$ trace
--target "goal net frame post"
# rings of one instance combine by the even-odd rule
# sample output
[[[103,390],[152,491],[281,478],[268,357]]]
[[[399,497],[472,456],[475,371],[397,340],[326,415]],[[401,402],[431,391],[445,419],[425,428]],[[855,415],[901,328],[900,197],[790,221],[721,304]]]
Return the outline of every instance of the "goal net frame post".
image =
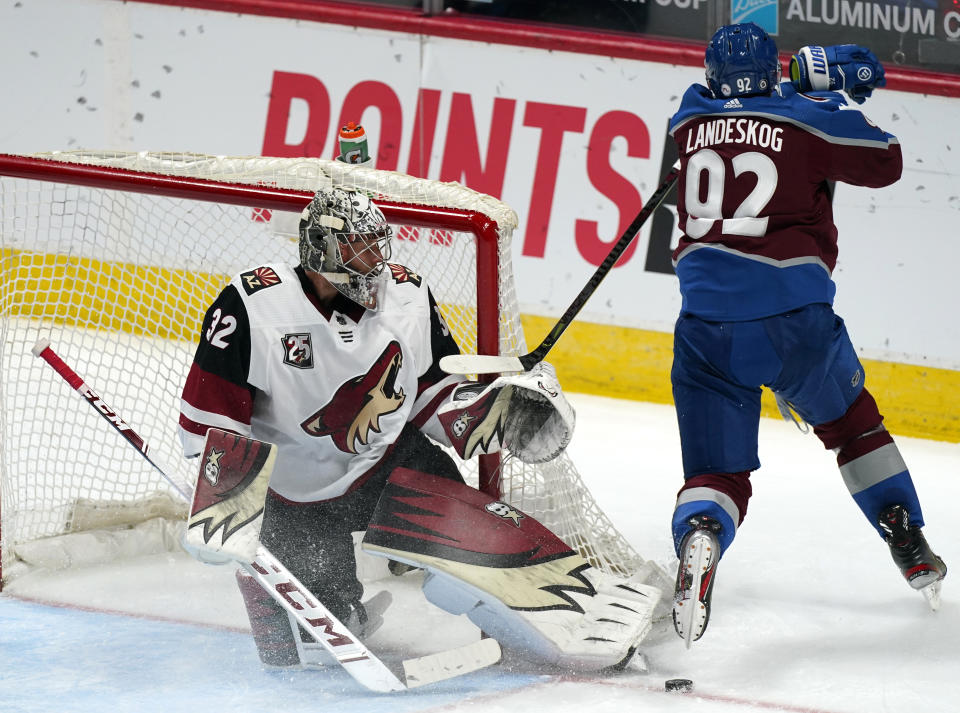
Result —
[[[313,191],[281,188],[141,171],[98,165],[69,162],[23,155],[0,154],[0,177],[16,178],[108,190],[163,195],[168,197],[235,205],[261,210],[300,212],[313,196]],[[379,198],[376,202],[392,225],[439,229],[472,234],[476,240],[477,262],[476,306],[477,310],[476,339],[477,353],[497,355],[500,350],[498,290],[483,287],[499,284],[499,227],[496,221],[478,211],[410,204]],[[494,497],[499,497],[498,484],[499,454],[479,457],[478,474],[480,489]],[[2,513],[0,509],[0,542],[5,545]],[[0,591],[3,583],[3,558],[0,556]],[[0,476],[5,473],[7,465],[0,461]],[[5,254],[8,247],[0,240]],[[0,312],[8,307],[4,303]]]
[[[52,189],[59,193],[77,190],[92,205],[97,194],[129,201],[137,218],[140,210],[156,210],[151,198],[135,199],[135,194],[155,194],[172,198],[159,201],[167,209],[203,200],[224,205],[223,212],[211,211],[211,215],[229,217],[229,206],[251,207],[259,211],[284,211],[279,217],[291,222],[311,198],[316,187],[334,185],[365,191],[373,196],[391,224],[436,230],[413,239],[398,234],[398,243],[408,247],[411,253],[446,260],[450,236],[441,234],[447,230],[458,234],[455,245],[460,245],[464,233],[476,237],[463,256],[450,255],[451,259],[463,259],[471,273],[466,279],[458,273],[452,276],[457,294],[471,292],[470,281],[475,280],[475,295],[462,294],[464,302],[473,299],[475,304],[454,303],[456,320],[470,329],[460,342],[465,351],[493,355],[515,355],[526,351],[514,286],[510,238],[517,223],[516,214],[506,204],[456,184],[445,183],[321,159],[289,159],[265,157],[216,157],[199,154],[166,154],[72,151],[27,156],[0,154],[0,264],[16,265],[17,247],[11,248],[6,235],[10,220],[2,212],[36,211],[15,206],[15,200],[48,200],[45,193],[43,198],[8,196],[11,185],[17,190],[44,191]],[[566,454],[532,471],[514,459],[483,455],[472,469],[483,491],[533,515],[598,567],[626,576],[648,571],[653,564],[641,558],[599,508]],[[32,339],[23,347],[27,354],[38,336],[33,324],[60,329],[77,323],[70,321],[72,305],[55,302],[56,312],[40,308],[26,314]],[[6,343],[11,278],[0,273],[0,360],[20,358]],[[20,542],[21,522],[13,506],[15,531],[11,533],[3,506],[9,499],[0,491],[4,557],[9,546]],[[182,225],[198,224],[201,230],[216,230],[220,223],[208,224],[209,216],[184,215],[172,226],[160,212],[161,228],[176,233]],[[115,341],[113,324],[93,321],[92,339],[113,349],[113,342],[132,336],[118,333]],[[162,320],[151,314],[154,323],[145,329],[131,332],[138,344],[143,335],[164,336]],[[9,432],[4,413],[10,396],[4,392],[6,382],[0,382],[0,439]],[[171,330],[179,341],[195,342],[200,323]],[[295,221],[283,231],[283,250],[295,254]],[[411,257],[409,267],[421,271],[437,290],[436,280],[429,275],[429,265],[418,264],[420,257]],[[37,274],[48,268],[43,249],[33,251],[42,260],[26,263]],[[164,415],[161,426],[152,426],[133,410],[133,416],[143,423],[148,437],[171,420]],[[123,397],[105,390],[104,396],[126,412],[130,409]],[[0,443],[0,476],[6,480],[8,465],[5,444]],[[56,282],[33,279],[35,289],[56,293]],[[225,270],[219,263],[214,275],[225,283],[238,269]],[[196,309],[201,317],[206,305],[190,305],[190,316],[183,319],[193,322]],[[80,250],[70,247],[65,256],[55,255],[73,262]],[[23,230],[42,234],[45,225],[36,223]],[[252,258],[239,269],[254,268],[263,257]],[[102,468],[95,473],[98,482],[116,476],[102,473]],[[77,412],[85,410],[75,394],[57,397],[76,399]],[[85,226],[84,238],[102,228]],[[73,358],[90,358],[78,348]],[[83,448],[93,445],[88,439],[73,448]],[[245,225],[254,219],[250,213],[243,213]],[[170,471],[173,448],[169,460],[161,461]],[[277,225],[266,226],[278,238]],[[115,238],[109,233],[95,245]],[[444,298],[436,296],[448,315]],[[66,240],[72,247],[74,236],[68,234]],[[129,331],[124,321],[122,331]],[[138,285],[136,272],[132,279]]]

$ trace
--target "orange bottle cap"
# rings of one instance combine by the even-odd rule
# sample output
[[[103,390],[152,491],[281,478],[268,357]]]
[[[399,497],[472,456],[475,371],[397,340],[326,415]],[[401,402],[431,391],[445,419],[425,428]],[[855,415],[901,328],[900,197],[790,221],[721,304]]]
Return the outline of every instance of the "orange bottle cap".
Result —
[[[339,133],[340,138],[349,139],[357,139],[363,137],[365,133],[363,127],[351,121],[346,126],[342,127]]]

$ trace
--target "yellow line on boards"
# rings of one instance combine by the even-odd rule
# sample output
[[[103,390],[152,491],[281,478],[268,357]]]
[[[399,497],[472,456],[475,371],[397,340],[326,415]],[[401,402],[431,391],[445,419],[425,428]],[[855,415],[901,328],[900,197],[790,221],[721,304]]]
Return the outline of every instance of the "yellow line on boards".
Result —
[[[228,281],[226,276],[201,274],[189,271],[98,260],[82,257],[3,250],[0,254],[0,314],[33,319],[48,319],[71,326],[110,330],[169,339],[195,341],[206,308]]]
[[[574,321],[550,352],[548,359],[557,369],[562,385],[568,391],[672,405],[670,370],[672,359],[672,335],[667,333]],[[892,434],[960,443],[960,410],[956,406],[956,397],[960,392],[960,371],[864,359],[867,386],[876,398],[887,427]],[[533,349],[556,323],[554,318],[523,315],[522,320],[528,348]],[[762,415],[776,418],[780,416],[771,391],[763,389]]]
[[[205,309],[229,280],[228,276],[51,254],[36,253],[6,249],[0,251],[0,314],[37,319],[52,319],[62,324],[195,342]],[[569,391],[666,404],[672,403],[669,374],[672,357],[672,335],[667,333],[574,321],[550,353],[548,360],[556,366],[564,388]],[[863,360],[868,388],[877,399],[887,427],[893,434],[960,443],[960,411],[956,407],[956,395],[960,393],[960,371],[873,360]],[[533,349],[555,324],[555,318],[525,315],[521,318],[528,346]],[[771,392],[763,390],[763,415],[780,417]]]

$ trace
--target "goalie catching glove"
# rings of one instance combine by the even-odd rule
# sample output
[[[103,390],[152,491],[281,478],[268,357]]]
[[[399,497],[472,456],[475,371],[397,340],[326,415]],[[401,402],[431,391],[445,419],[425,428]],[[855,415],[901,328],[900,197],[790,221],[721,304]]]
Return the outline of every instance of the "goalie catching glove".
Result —
[[[450,402],[439,409],[437,415],[452,446],[462,458],[467,459],[479,454],[488,454],[506,448],[523,462],[540,463],[553,459],[565,449],[571,438],[575,422],[575,412],[563,394],[552,365],[542,361],[527,372],[498,378],[489,385],[470,381],[456,388]]]
[[[876,56],[868,48],[850,44],[823,47],[819,46],[803,46],[790,60],[790,77],[800,92],[819,91],[845,91],[856,103],[861,104],[871,95],[873,90],[886,84],[884,68]]]

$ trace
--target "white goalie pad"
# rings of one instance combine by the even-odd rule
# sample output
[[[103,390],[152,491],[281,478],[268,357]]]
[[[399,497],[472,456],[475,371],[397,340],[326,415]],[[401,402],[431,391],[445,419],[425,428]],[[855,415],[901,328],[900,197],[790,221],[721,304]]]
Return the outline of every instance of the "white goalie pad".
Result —
[[[575,425],[575,413],[562,391],[553,366],[546,362],[540,362],[527,372],[500,377],[488,385],[469,383],[456,388],[451,402],[438,409],[438,417],[454,449],[464,458],[495,452],[504,447],[523,462],[542,463],[557,457],[569,444]]]
[[[365,552],[421,568],[427,572],[422,591],[433,604],[453,614],[462,614],[507,648],[517,649],[542,662],[580,670],[598,670],[622,663],[648,634],[662,590],[656,587],[635,583],[597,569],[532,516],[462,483],[405,468],[397,468],[390,476],[365,533],[362,547]]]
[[[649,633],[660,592],[657,588],[620,579],[589,566],[567,570],[571,562],[558,562],[544,581],[523,583],[517,589],[517,594],[533,586],[543,599],[556,598],[555,606],[532,609],[519,608],[520,599],[510,604],[509,594],[503,600],[482,588],[453,576],[443,567],[426,566],[427,574],[423,587],[426,598],[441,609],[456,614],[464,614],[480,629],[500,642],[504,648],[526,652],[543,662],[575,670],[594,671],[616,666],[626,661]]]
[[[267,490],[278,450],[275,445],[215,429],[209,429],[201,456],[190,512],[182,544],[186,551],[200,561],[212,564],[224,564],[234,561],[248,563],[256,558]]]

